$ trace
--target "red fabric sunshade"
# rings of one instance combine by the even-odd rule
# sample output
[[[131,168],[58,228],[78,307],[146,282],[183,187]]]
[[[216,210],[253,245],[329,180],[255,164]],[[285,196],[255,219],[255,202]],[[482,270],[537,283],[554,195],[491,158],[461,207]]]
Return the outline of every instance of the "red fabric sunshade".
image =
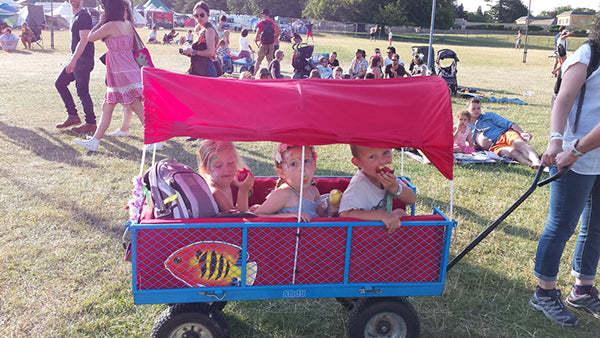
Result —
[[[411,147],[421,149],[431,162],[446,178],[451,179],[453,162],[452,109],[449,91],[444,80],[434,76],[397,79],[365,80],[328,80],[316,79],[294,80],[238,80],[201,77],[175,73],[164,70],[144,67],[142,71],[145,115],[145,130],[144,143],[149,144],[180,136],[237,141],[272,141],[299,145],[352,144],[383,148]]]

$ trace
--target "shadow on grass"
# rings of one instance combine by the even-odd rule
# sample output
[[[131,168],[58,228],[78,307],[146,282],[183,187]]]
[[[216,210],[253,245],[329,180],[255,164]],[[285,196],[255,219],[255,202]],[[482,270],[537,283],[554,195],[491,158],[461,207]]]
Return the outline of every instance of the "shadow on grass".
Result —
[[[467,208],[454,205],[454,213],[462,216],[463,218],[471,220],[475,224],[479,226],[481,231],[482,231],[498,219],[506,210],[498,210],[498,217],[491,219],[483,217]],[[534,231],[514,225],[505,220],[501,223],[493,230],[497,231],[501,230],[508,235],[525,239],[532,239],[537,238],[538,233]],[[417,196],[420,203],[427,205],[443,205],[447,202],[427,197]],[[522,195],[516,195],[514,199],[515,201]],[[526,189],[522,192],[524,193]],[[459,228],[460,224],[458,224]]]
[[[5,178],[16,190],[27,191],[28,195],[35,196],[35,201],[40,207],[44,204],[49,207],[54,208],[60,207],[66,214],[75,215],[82,220],[86,227],[80,231],[87,231],[91,229],[107,235],[112,238],[119,238],[123,233],[123,226],[125,219],[121,222],[105,216],[97,210],[91,209],[84,206],[81,207],[69,199],[60,198],[63,196],[55,193],[48,193],[43,189],[47,186],[36,184],[31,184],[29,180],[21,180],[0,168],[0,175]],[[71,226],[73,223],[67,227],[72,230]],[[81,230],[74,230],[76,232]]]
[[[8,125],[4,122],[0,122],[0,133],[4,134],[6,141],[11,143],[15,147],[31,151],[43,159],[54,162],[61,163],[76,167],[96,167],[96,164],[86,161],[81,158],[81,153],[72,146],[66,143],[49,133],[44,128],[39,128],[39,133],[23,128]]]

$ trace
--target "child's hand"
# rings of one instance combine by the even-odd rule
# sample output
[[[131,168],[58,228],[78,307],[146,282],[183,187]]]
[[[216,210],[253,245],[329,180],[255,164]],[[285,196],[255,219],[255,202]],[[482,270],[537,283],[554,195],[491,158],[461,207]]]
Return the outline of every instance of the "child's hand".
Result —
[[[382,217],[381,221],[385,224],[386,228],[390,234],[400,228],[401,224],[400,220],[399,219],[395,214],[386,212],[384,216]]]
[[[249,171],[245,179],[241,182],[238,180],[238,176],[236,174],[234,177],[233,181],[237,188],[242,191],[249,191],[253,186],[255,180],[254,175],[250,172]]]
[[[300,217],[302,222],[309,222],[311,221],[311,217],[308,215],[304,213],[303,214],[302,212]],[[297,217],[297,213],[296,212],[295,217]]]
[[[396,189],[396,181],[397,177],[394,174],[385,172],[381,172],[377,174],[377,176],[378,180],[382,183],[383,187],[390,192]]]

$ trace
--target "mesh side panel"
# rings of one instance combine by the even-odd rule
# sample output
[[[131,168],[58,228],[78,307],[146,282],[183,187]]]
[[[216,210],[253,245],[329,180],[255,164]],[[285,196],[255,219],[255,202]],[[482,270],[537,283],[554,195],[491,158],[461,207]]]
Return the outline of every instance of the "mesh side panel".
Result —
[[[311,227],[301,229],[300,240],[296,272],[296,284],[319,284],[342,283],[344,270],[346,239],[347,227]]]
[[[136,254],[137,260],[136,270],[137,274],[137,283],[138,289],[160,289],[179,288],[190,287],[185,283],[178,279],[165,268],[165,262],[170,255],[180,249],[196,242],[203,241],[221,241],[242,247],[242,228],[214,228],[194,229],[190,228],[184,229],[146,229],[137,232]]]
[[[444,227],[439,226],[405,226],[389,235],[382,227],[354,227],[352,236],[349,279],[349,283],[378,282],[394,283],[405,282],[434,282],[440,280],[441,257],[443,252]]]
[[[390,235],[380,226],[353,226],[349,259],[346,263],[347,227],[302,224],[297,237],[297,227],[257,227],[247,226],[247,276],[254,282],[246,285],[263,286],[301,284],[344,284],[344,267],[349,266],[348,283],[387,283],[432,282],[440,281],[441,262],[444,246],[444,226],[405,226]],[[136,257],[137,289],[149,290],[186,288],[194,286],[228,286],[240,281],[242,272],[242,256],[238,253],[243,246],[243,224],[234,228],[225,228],[212,223],[205,228],[161,229],[159,224],[156,228],[137,230]],[[167,259],[175,252],[179,254],[171,256],[189,263],[179,270],[173,267],[171,259],[166,266]],[[296,238],[298,238],[298,249],[296,257]]]

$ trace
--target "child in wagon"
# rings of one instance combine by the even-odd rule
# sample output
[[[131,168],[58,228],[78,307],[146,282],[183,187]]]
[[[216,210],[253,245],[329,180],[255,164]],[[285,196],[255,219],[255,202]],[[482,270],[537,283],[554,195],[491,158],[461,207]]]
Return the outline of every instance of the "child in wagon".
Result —
[[[413,191],[402,182],[387,166],[392,163],[392,150],[387,148],[373,148],[364,146],[350,145],[352,156],[352,162],[358,169],[357,173],[353,176],[348,187],[343,194],[340,204],[340,217],[350,217],[383,222],[390,234],[401,226],[399,218],[408,214],[405,210],[398,208],[392,210],[391,199],[395,198],[407,204],[414,204],[416,197]]]
[[[313,178],[316,168],[316,161],[317,155],[313,146],[309,146],[305,147],[304,170],[304,177],[301,173],[302,167],[302,146],[290,145],[282,143],[278,146],[274,156],[276,172],[280,176],[275,188],[267,197],[264,203],[252,211],[259,216],[280,217],[296,217],[299,209],[301,182],[303,182],[302,189],[302,207],[301,220],[307,222],[311,220],[311,217],[325,217],[325,212],[321,204],[320,193],[313,183]]]

